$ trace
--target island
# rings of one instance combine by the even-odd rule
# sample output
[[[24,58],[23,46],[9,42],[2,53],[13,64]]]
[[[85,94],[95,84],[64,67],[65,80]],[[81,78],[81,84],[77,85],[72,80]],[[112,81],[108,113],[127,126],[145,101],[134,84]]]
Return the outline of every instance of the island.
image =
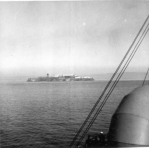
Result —
[[[75,74],[65,75],[61,74],[63,75],[48,76],[50,75],[48,73],[47,76],[43,77],[32,78],[28,78],[27,82],[45,82],[60,81],[92,81],[95,80],[91,77],[87,76],[82,77]]]

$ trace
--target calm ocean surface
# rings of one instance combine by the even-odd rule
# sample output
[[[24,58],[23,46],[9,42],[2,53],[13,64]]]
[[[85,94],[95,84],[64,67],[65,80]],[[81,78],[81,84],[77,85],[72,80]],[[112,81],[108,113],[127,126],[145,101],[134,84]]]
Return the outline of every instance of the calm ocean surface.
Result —
[[[29,148],[29,147],[36,148],[67,148],[76,133],[80,127],[90,111],[96,101],[99,97],[107,82],[94,81],[92,82],[62,82],[40,83],[0,83],[0,148],[10,147]],[[131,91],[135,88],[142,84],[142,81],[123,81],[118,84],[116,88],[112,94],[92,128],[90,129],[89,133],[97,133],[101,131],[107,132],[110,122],[111,117],[122,98],[125,95]]]

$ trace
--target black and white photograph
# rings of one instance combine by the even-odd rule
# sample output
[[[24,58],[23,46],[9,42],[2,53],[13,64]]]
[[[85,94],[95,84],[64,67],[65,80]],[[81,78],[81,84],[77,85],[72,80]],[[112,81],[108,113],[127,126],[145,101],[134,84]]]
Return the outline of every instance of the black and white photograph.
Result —
[[[149,147],[149,0],[105,0],[73,1],[69,0],[63,1],[32,1],[0,1],[0,148],[91,148],[122,147]]]

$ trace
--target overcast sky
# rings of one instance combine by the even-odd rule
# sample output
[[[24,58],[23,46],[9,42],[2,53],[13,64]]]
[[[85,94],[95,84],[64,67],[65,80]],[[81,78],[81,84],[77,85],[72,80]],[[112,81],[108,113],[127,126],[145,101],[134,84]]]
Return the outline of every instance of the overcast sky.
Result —
[[[0,77],[18,75],[31,76],[43,76],[49,73],[49,75],[74,73],[83,75],[88,74],[93,74],[113,72],[118,65],[125,54],[149,13],[149,1],[137,1],[125,0],[121,1],[117,0],[118,1],[86,1],[78,2],[80,1],[40,2],[0,2]],[[129,70],[139,70],[142,68],[149,66],[149,34],[146,37],[134,58],[130,66]]]

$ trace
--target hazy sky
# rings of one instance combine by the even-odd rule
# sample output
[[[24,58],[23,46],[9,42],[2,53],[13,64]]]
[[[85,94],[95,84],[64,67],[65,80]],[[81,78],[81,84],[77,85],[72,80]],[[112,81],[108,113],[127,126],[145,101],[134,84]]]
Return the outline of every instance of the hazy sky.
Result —
[[[112,72],[118,65],[131,44],[146,18],[149,14],[149,1],[123,0],[122,1],[116,0],[118,1],[66,1],[54,2],[50,1],[42,2],[0,2],[0,76],[11,76],[15,75],[34,76],[42,76],[49,72],[50,75],[59,74],[67,74],[71,73],[82,74],[97,74],[103,72]],[[130,66],[135,68],[135,70],[149,66],[149,34],[146,37],[134,58]],[[128,68],[133,70],[134,68]]]

